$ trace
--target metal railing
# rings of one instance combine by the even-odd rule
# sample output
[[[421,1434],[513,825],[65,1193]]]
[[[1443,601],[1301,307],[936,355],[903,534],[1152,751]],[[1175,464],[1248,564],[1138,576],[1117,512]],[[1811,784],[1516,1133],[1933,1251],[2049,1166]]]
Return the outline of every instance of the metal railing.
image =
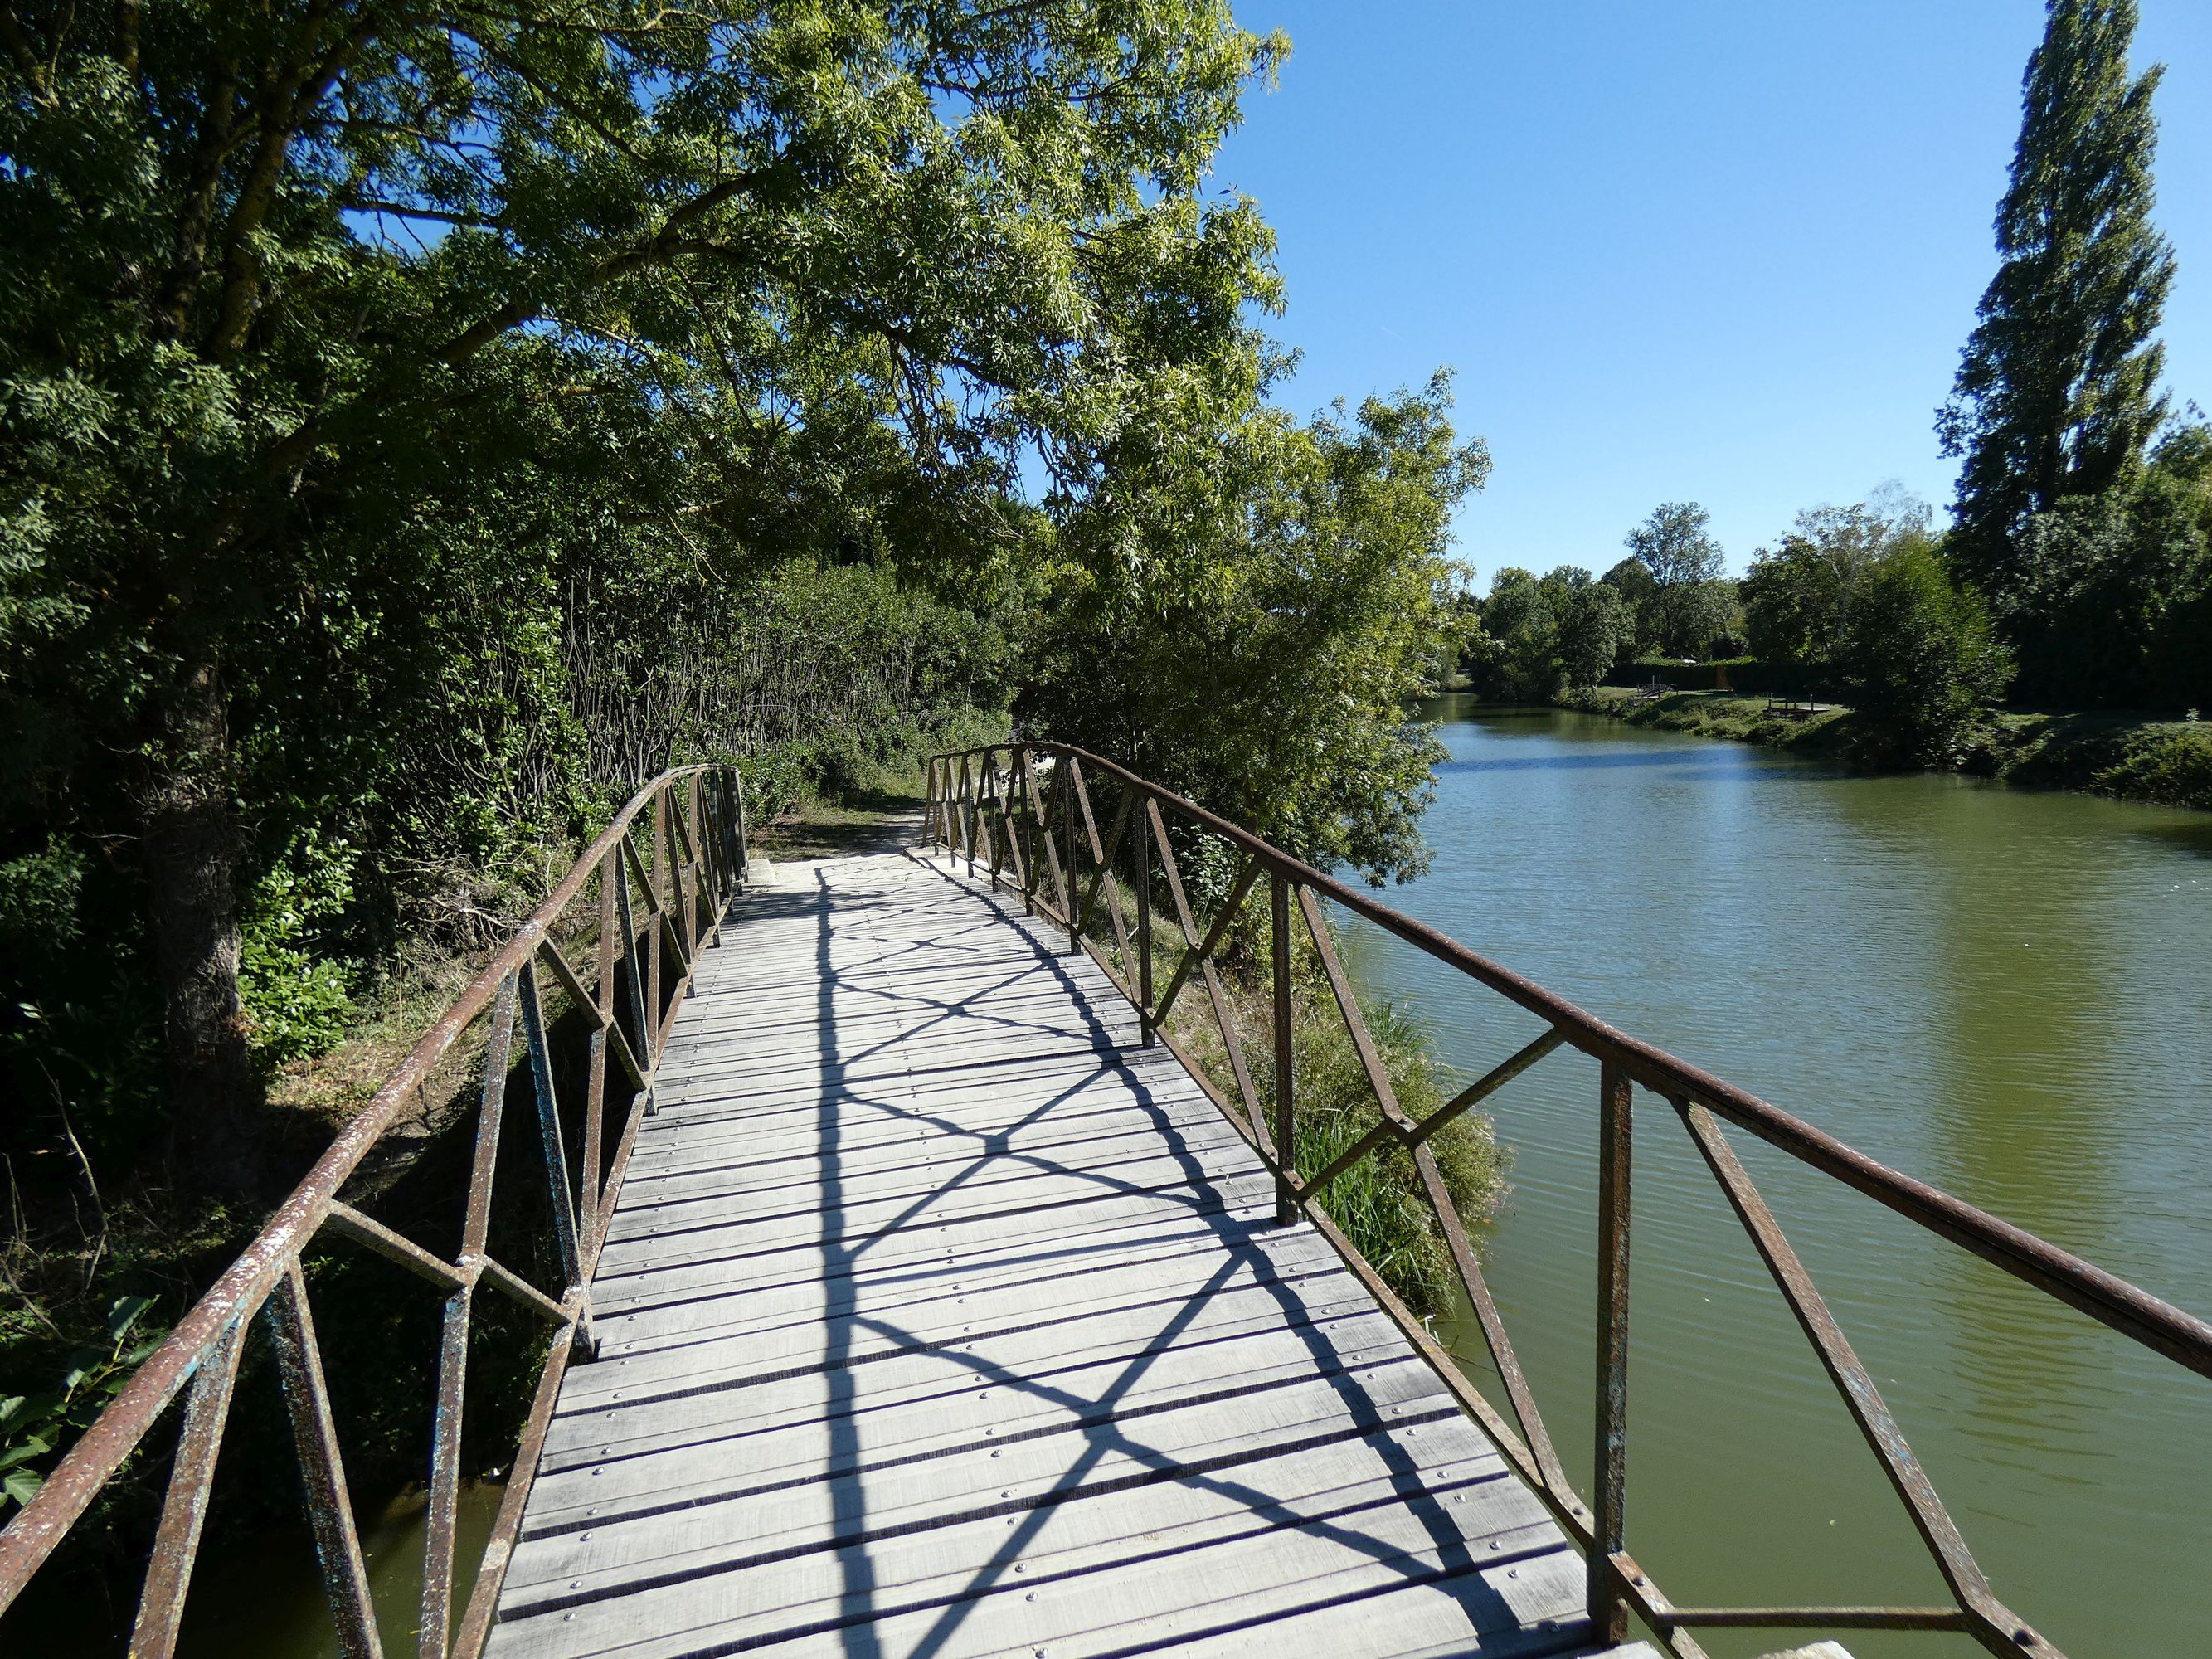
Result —
[[[587,1288],[641,1119],[650,1113],[663,1036],[688,991],[694,954],[715,937],[727,898],[742,888],[746,855],[742,793],[732,769],[696,765],[668,771],[641,791],[428,1032],[217,1282],[191,1309],[64,1458],[40,1490],[0,1534],[0,1613],[4,1611],[182,1393],[182,1422],[130,1643],[131,1659],[167,1659],[175,1648],[243,1353],[257,1315],[264,1327],[291,1425],[316,1551],[341,1649],[349,1659],[380,1659],[382,1650],[302,1266],[303,1252],[333,1237],[377,1253],[445,1295],[429,1459],[419,1651],[424,1659],[474,1659],[483,1646],[560,1385],[571,1360],[591,1357],[591,1310]],[[454,1255],[443,1255],[362,1212],[339,1194],[466,1036],[480,1030],[483,1044],[473,1152]],[[486,1285],[541,1316],[551,1334],[488,1545],[455,1629],[456,1528],[461,1499],[463,1409],[474,1297]],[[520,1023],[544,1188],[527,1202],[548,1206],[560,1285],[548,1291],[487,1253],[506,1101]],[[571,1158],[556,1084],[556,1036],[579,1030],[584,1042],[580,1144]],[[569,1024],[549,1024],[541,972],[566,996]],[[562,953],[563,940],[578,935],[594,953],[591,970],[580,973]],[[596,930],[575,918],[595,901]]]
[[[1677,1659],[1704,1659],[1695,1631],[1726,1627],[1826,1630],[1884,1628],[1966,1632],[1992,1653],[2063,1659],[2060,1650],[1997,1598],[1875,1384],[1721,1129],[1732,1124],[2031,1285],[2203,1376],[2212,1376],[2212,1325],[2001,1219],[1886,1166],[1758,1097],[1604,1023],[1550,992],[1181,797],[1088,751],[1051,743],[951,752],[931,761],[924,838],[1012,888],[1092,958],[1138,1012],[1144,1044],[1168,1046],[1275,1177],[1279,1222],[1305,1219],[1322,1234],[1586,1557],[1588,1613],[1597,1639],[1625,1642],[1632,1612]],[[1952,1598],[1949,1606],[1683,1606],[1669,1601],[1626,1549],[1632,1128],[1635,1086],[1657,1095],[1678,1118],[1743,1226],[1933,1559]],[[1565,1472],[1429,1143],[1443,1127],[1562,1047],[1599,1061],[1595,1435],[1592,1502],[1584,1504]],[[1545,1022],[1545,1031],[1420,1121],[1402,1110],[1334,950],[1319,900],[1338,904]],[[1517,1424],[1507,1422],[1330,1218],[1319,1201],[1346,1172],[1387,1146],[1408,1152]],[[1379,1121],[1322,1169],[1299,1173],[1291,980],[1292,911],[1300,915],[1378,1109]],[[1273,1097],[1256,1087],[1216,956],[1263,878],[1270,911]],[[1237,860],[1237,873],[1212,917],[1198,916],[1176,858],[1171,818],[1187,848],[1209,839]],[[1216,1081],[1167,1028],[1170,1013],[1196,983],[1218,1030],[1233,1090]],[[1164,988],[1155,994],[1152,908],[1164,896],[1182,947]],[[1091,781],[1113,790],[1112,813],[1102,836]]]

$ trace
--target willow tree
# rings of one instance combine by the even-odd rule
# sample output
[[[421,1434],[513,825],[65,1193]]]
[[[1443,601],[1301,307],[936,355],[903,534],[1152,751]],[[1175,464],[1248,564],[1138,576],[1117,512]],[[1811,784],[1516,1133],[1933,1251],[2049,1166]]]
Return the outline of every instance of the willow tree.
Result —
[[[1995,230],[2002,263],[1984,295],[1939,428],[1946,453],[1963,457],[1949,556],[2002,608],[2021,584],[2021,534],[2028,519],[2071,497],[2102,493],[2136,465],[2167,411],[2158,389],[2164,355],[2154,337],[2174,271],[2173,253],[2152,222],[2156,125],[2151,104],[2162,70],[2131,76],[2127,58],[2138,17],[2135,0],[2050,0],[2045,33],[2026,71],[2021,131]]]
[[[538,645],[454,635],[453,585],[541,611],[553,602],[542,546],[582,538],[618,556],[623,535],[653,526],[737,556],[818,535],[873,540],[919,562],[986,569],[1035,533],[1015,488],[1027,454],[1072,498],[1100,487],[1102,451],[1172,412],[1162,388],[1249,354],[1243,311],[1273,296],[1266,230],[1249,203],[1201,195],[1205,170],[1247,84],[1279,50],[1237,29],[1224,0],[729,3],[672,9],[644,1],[155,0],[91,9],[64,0],[15,0],[1,9],[0,450],[0,831],[11,854],[58,824],[79,832],[142,887],[162,1001],[177,1142],[191,1180],[237,1189],[252,1182],[259,1125],[238,991],[240,861],[288,755],[400,743],[419,729],[348,718],[405,701],[409,678],[458,649],[490,661]]]

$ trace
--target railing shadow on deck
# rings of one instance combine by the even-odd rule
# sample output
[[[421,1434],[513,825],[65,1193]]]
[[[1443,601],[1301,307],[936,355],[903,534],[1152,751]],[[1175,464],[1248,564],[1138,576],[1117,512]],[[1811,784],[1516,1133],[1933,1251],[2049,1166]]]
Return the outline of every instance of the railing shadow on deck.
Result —
[[[2064,1659],[2059,1649],[1999,1600],[1876,1388],[1724,1133],[1732,1125],[2183,1367],[2212,1377],[2212,1325],[2017,1227],[1874,1160],[1804,1121],[1599,1019],[1536,984],[1127,769],[1070,745],[1030,742],[946,753],[931,758],[923,837],[1066,933],[1067,950],[1087,953],[1139,1013],[1144,1044],[1169,1047],[1274,1176],[1279,1222],[1309,1221],[1329,1243],[1584,1554],[1592,1636],[1625,1642],[1632,1613],[1676,1659],[1705,1659],[1695,1632],[1726,1628],[1960,1632],[1993,1653]],[[1911,1519],[1953,1599],[1938,1606],[1684,1606],[1670,1601],[1626,1549],[1632,1120],[1638,1086],[1662,1101],[1696,1146]],[[1594,1501],[1585,1504],[1565,1474],[1429,1143],[1446,1125],[1563,1047],[1599,1062],[1596,1367]],[[1420,1121],[1402,1110],[1332,943],[1320,901],[1337,904],[1544,1022],[1545,1031]],[[1515,1420],[1502,1416],[1330,1218],[1322,1203],[1331,1185],[1383,1148],[1403,1149],[1434,1213]],[[1291,1000],[1292,911],[1304,924],[1380,1113],[1376,1124],[1322,1169],[1299,1172]],[[1217,957],[1263,879],[1269,908],[1272,1085],[1255,1084]],[[1179,999],[1202,996],[1223,1047],[1231,1084],[1217,1083],[1168,1027]],[[1176,845],[1226,850],[1237,872],[1211,916],[1199,915],[1178,862]],[[1165,899],[1174,960],[1164,990],[1155,988],[1153,911]],[[1096,781],[1111,816],[1093,803]]]
[[[243,1354],[258,1316],[276,1365],[332,1620],[346,1659],[380,1659],[382,1650],[301,1260],[308,1249],[337,1241],[373,1252],[425,1281],[445,1297],[438,1351],[418,1643],[423,1659],[475,1659],[486,1639],[561,1382],[572,1359],[591,1357],[590,1281],[641,1120],[652,1111],[662,1042],[690,988],[693,957],[716,937],[727,902],[744,886],[746,843],[742,791],[732,768],[691,765],[664,773],[634,796],[547,898],[440,1018],[216,1284],[187,1313],[0,1534],[1,1614],[178,1401],[184,1398],[164,1500],[130,1639],[131,1659],[167,1659],[176,1648]],[[541,1317],[550,1337],[493,1530],[456,1626],[456,1526],[461,1500],[463,1413],[474,1298],[485,1285]],[[465,1060],[475,1044],[480,1073],[469,1183],[457,1204],[450,1257],[403,1234],[348,1203],[349,1184],[408,1115],[409,1103]],[[543,1288],[487,1251],[495,1212],[520,1203],[550,1217],[556,1286]],[[530,1077],[535,1121],[516,1126],[535,1143],[543,1188],[519,1196],[496,1181],[509,1075],[520,1065]],[[568,1018],[548,1021],[548,977]],[[580,971],[563,952],[581,945],[593,960]],[[561,1053],[564,1034],[582,1036],[581,1054]]]
[[[843,980],[830,956],[827,890],[818,898],[816,1067],[822,1080],[814,1157],[822,1224],[815,1243],[825,1296],[819,1353],[828,1379],[828,1462],[841,1588],[839,1641],[858,1659],[883,1652],[871,1620],[888,1612],[927,1618],[898,1648],[909,1659],[933,1659],[991,1595],[1032,1592],[1058,1575],[1015,1576],[1063,1502],[1165,1475],[1224,1498],[1267,1526],[1322,1539],[1385,1565],[1408,1582],[1448,1579],[1485,1629],[1510,1626],[1516,1616],[1473,1568],[1510,1566],[1522,1556],[1487,1553],[1478,1560],[1444,1504],[1488,1474],[1437,1480],[1388,1429],[1428,1420],[1388,1419],[1359,1387],[1344,1386],[1344,1400],[1393,1486],[1387,1498],[1365,1493],[1338,1508],[1298,1508],[1247,1475],[1237,1455],[1196,1470],[1146,1435],[1158,1403],[1139,1400],[1155,1367],[1185,1345],[1220,1340],[1205,1324],[1231,1294],[1265,1303],[1306,1358],[1294,1379],[1340,1385],[1360,1370],[1333,1342],[1186,1132],[1136,1073],[1118,1073],[1160,1143],[1146,1155],[1172,1164],[1180,1179],[1137,1184],[1054,1143],[1033,1151],[1021,1140],[1098,1078],[1085,1071],[1046,1089],[1016,1117],[981,1128],[901,1098],[908,1074],[896,1070],[881,1093],[852,1071],[872,1051],[843,1041],[836,992],[866,995]],[[872,1251],[910,1243],[915,1231],[1006,1221],[1008,1212],[942,1208],[975,1178],[1010,1163],[1107,1199],[1145,1198],[1182,1211],[1189,1228],[1163,1252],[1180,1255],[1201,1239],[1220,1249],[1221,1266],[1179,1297],[1161,1297],[1149,1335],[1035,1376],[860,1302],[854,1288]],[[956,1588],[934,1589],[926,1600],[880,1602],[874,1549],[907,1529],[878,1522],[872,1510],[872,1478],[908,1466],[910,1454],[891,1449],[872,1462],[859,1436],[852,1360],[884,1358],[885,1346],[964,1370],[969,1383],[1054,1409],[1063,1458],[1044,1490],[974,1512],[1006,1521],[994,1548]],[[916,1144],[955,1145],[968,1153],[888,1217],[871,1214],[860,1231],[850,1231],[844,1165],[848,1135],[888,1121],[913,1130]],[[919,1263],[906,1279],[956,1291],[996,1273],[1049,1274],[1072,1292],[1087,1271],[1084,1255],[1116,1248],[1066,1216],[1087,1200],[1073,1195],[1025,1217],[1019,1255],[994,1254],[986,1264]],[[1082,982],[1064,966],[1049,931],[1004,912],[990,926],[1018,925],[1038,948],[1035,963],[1063,994],[1073,1028],[1003,1015],[1006,1032],[1050,1045],[1081,1037],[1108,1063],[1143,1027],[1101,1020]],[[1433,1565],[1407,1559],[1401,1546],[1365,1529],[1385,1510],[1411,1513],[1439,1553]],[[950,1016],[1005,988],[999,979],[951,985],[919,999]],[[1172,1559],[1184,1546],[1163,1536],[1115,1565]],[[899,1023],[889,1043],[925,1036],[933,1021],[921,1015]],[[1246,1398],[1291,1383],[1288,1375],[1228,1385]],[[1182,1632],[1188,1642],[1241,1628],[1235,1623]],[[1259,1463],[1281,1450],[1264,1444],[1243,1455]]]

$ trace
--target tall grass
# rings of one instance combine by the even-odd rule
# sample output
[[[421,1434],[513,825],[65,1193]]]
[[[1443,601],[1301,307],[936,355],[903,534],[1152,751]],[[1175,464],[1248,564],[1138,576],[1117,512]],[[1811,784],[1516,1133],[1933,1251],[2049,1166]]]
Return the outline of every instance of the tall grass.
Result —
[[[1427,1317],[1451,1314],[1460,1296],[1447,1239],[1425,1198],[1410,1152],[1388,1141],[1333,1182],[1317,1204],[1413,1310]],[[1382,1112],[1315,949],[1297,918],[1292,919],[1291,1012],[1295,1162],[1302,1175],[1312,1177],[1382,1120]],[[1256,888],[1217,953],[1231,1018],[1253,1084],[1272,1126],[1276,1098],[1272,991],[1272,928],[1263,884]],[[1447,1096],[1430,1036],[1418,1018],[1387,1000],[1358,994],[1359,1012],[1402,1109],[1418,1121],[1435,1112]],[[1486,1117],[1470,1110],[1429,1140],[1457,1213],[1471,1224],[1492,1216],[1506,1192],[1506,1158]],[[1167,1020],[1167,1034],[1222,1096],[1237,1103],[1238,1090],[1211,999],[1194,972]],[[1164,988],[1185,951],[1180,932],[1167,920],[1164,892],[1154,905],[1153,957],[1155,988]],[[1089,927],[1090,937],[1110,956],[1113,923],[1102,901]],[[1134,939],[1133,904],[1124,892],[1124,922]]]

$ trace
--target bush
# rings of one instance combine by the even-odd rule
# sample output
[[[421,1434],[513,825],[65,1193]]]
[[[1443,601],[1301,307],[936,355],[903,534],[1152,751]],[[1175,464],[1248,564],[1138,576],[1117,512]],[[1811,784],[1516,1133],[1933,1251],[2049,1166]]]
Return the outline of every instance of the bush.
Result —
[[[283,857],[256,882],[244,908],[240,976],[240,996],[256,1060],[266,1070],[326,1053],[343,1039],[352,1009],[358,964],[331,954],[322,943],[339,923],[354,898],[355,854],[343,839],[326,842],[311,830],[296,838]]]
[[[1958,758],[1972,724],[2002,695],[2014,672],[2011,653],[1994,638],[1988,606],[1972,589],[1956,586],[1927,544],[1914,539],[1871,566],[1863,579],[1848,625],[1845,667],[1869,748],[1874,757],[1941,764]]]
[[[2020,653],[2021,684],[2029,695],[2079,707],[2181,708],[2212,696],[2212,551],[2203,520],[2207,492],[2154,470],[2136,483],[2095,495],[2073,498],[2033,519],[2021,538],[2021,582],[2005,619]]]

